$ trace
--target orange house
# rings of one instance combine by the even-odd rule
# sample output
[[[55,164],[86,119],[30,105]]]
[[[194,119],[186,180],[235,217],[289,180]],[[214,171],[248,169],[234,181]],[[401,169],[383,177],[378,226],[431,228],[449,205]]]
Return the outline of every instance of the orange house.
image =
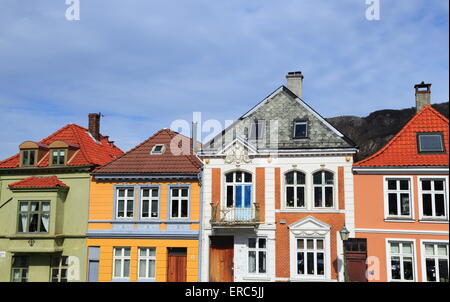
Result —
[[[354,164],[355,227],[356,237],[367,239],[367,277],[369,281],[404,281],[408,282],[449,281],[448,241],[449,237],[449,179],[448,175],[449,149],[449,121],[429,105],[430,84],[415,85],[418,112],[382,149],[368,158]],[[425,106],[421,109],[420,102],[425,98]]]

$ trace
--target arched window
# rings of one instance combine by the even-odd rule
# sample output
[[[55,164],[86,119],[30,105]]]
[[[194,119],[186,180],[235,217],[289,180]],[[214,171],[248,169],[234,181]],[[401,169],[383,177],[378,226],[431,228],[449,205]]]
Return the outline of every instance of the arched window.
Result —
[[[285,174],[285,193],[286,207],[291,208],[305,208],[305,174],[301,172],[297,171],[293,171]]]
[[[314,207],[321,208],[325,207],[326,208],[330,208],[334,206],[334,174],[330,172],[326,171],[319,171],[313,174],[314,199]]]
[[[230,208],[233,207],[239,208],[246,207],[246,208],[251,207],[252,200],[252,174],[245,172],[239,171],[236,171],[225,174],[226,190],[225,192],[226,196],[226,207]]]

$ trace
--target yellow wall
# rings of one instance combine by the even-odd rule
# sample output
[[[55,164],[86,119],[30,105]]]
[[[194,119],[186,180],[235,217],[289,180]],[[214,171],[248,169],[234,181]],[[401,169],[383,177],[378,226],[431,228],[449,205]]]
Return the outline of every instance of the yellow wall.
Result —
[[[130,281],[137,281],[138,251],[138,247],[156,247],[156,282],[165,282],[167,279],[167,256],[169,247],[187,247],[187,269],[186,267],[187,282],[194,282],[198,281],[198,240],[164,239],[88,239],[88,246],[100,246],[99,279],[100,282],[111,281],[112,277],[113,261],[113,247],[131,247]]]

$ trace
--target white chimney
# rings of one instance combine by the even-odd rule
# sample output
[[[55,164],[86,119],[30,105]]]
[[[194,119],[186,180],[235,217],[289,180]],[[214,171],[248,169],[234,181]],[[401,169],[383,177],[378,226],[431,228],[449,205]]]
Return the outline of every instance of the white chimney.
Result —
[[[304,77],[300,71],[295,71],[297,72],[290,72],[286,75],[287,83],[287,88],[292,92],[298,97],[301,98],[302,96],[302,82]]]
[[[430,105],[431,101],[431,84],[425,84],[423,80],[421,83],[414,86],[415,90],[416,108],[416,112],[418,112],[426,105]]]

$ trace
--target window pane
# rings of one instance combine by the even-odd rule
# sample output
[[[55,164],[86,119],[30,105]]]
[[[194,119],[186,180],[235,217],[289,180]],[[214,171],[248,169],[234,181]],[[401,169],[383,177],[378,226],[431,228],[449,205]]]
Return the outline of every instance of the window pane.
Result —
[[[317,253],[317,274],[320,275],[324,275],[324,254],[322,253]]]
[[[179,190],[177,189],[172,189],[172,196],[174,197],[178,197],[179,195]]]
[[[395,180],[388,180],[388,189],[391,190],[396,190],[397,186],[397,181]]]
[[[144,260],[140,260],[139,263],[139,276],[140,278],[144,278],[146,277],[145,272],[146,274],[146,261]]]
[[[409,194],[402,193],[400,194],[401,202],[401,215],[410,215],[409,197]]]
[[[147,249],[145,248],[140,248],[139,251],[139,255],[142,256],[146,256],[147,254]]]
[[[286,179],[286,184],[292,184],[290,185],[294,184],[294,172],[290,172],[288,173],[287,173],[285,177]]]
[[[425,244],[425,254],[428,255],[434,255],[434,244]]]
[[[300,172],[297,172],[297,184],[305,184],[305,174]]]
[[[127,189],[127,196],[129,197],[133,197],[134,195],[134,190],[132,189]]]
[[[426,216],[431,216],[433,215],[432,210],[432,195],[430,194],[422,194],[423,210],[423,215]]]
[[[158,189],[153,189],[151,190],[152,192],[152,197],[158,197]]]
[[[248,241],[249,248],[256,248],[256,238],[249,238]]]
[[[20,214],[19,217],[19,221],[18,232],[28,232],[28,227],[27,229],[28,224],[26,223],[28,223],[27,218],[28,220],[28,215],[26,214]]]
[[[133,217],[133,202],[135,201],[131,200],[127,200],[127,217]]]
[[[334,183],[334,179],[332,178],[334,178],[333,173],[327,172],[325,172],[325,184],[332,184]]]
[[[439,264],[439,281],[442,282],[449,282],[449,278],[448,263],[448,259],[440,259],[438,260]]]
[[[307,274],[314,274],[315,270],[314,269],[314,253],[307,252]]]
[[[150,278],[155,278],[155,273],[156,261],[154,260],[149,260],[148,265],[149,265],[149,269],[148,276]]]
[[[305,196],[304,187],[297,187],[297,201],[296,206],[299,207],[304,207],[305,205]]]
[[[299,123],[295,123],[295,131],[294,136],[297,137],[306,137],[307,133],[306,127],[307,128],[306,122],[301,122]]]
[[[156,249],[154,248],[150,248],[149,251],[149,256],[152,256],[150,257],[156,256]]]
[[[304,249],[304,240],[302,239],[298,239],[297,242],[297,248],[300,249]]]
[[[391,250],[390,248],[391,253],[395,253],[396,254],[400,252],[399,245],[399,243],[392,243],[390,244]]]
[[[331,187],[326,187],[325,190],[325,206],[328,207],[333,207],[333,188]]]
[[[249,268],[248,266],[249,273],[255,273],[256,271],[256,252],[254,251],[249,251],[249,260],[248,258],[249,264]]]
[[[445,245],[438,245],[437,249],[438,251],[438,255],[441,256],[447,256],[447,247],[449,246]]]
[[[120,197],[124,197],[125,195],[125,190],[123,189],[119,189],[118,192],[118,196]]]
[[[124,260],[124,268],[123,277],[129,277],[130,275],[130,260]]]
[[[152,204],[151,215],[152,218],[158,217],[158,200],[152,200]]]
[[[316,241],[317,245],[317,249],[319,250],[323,250],[323,240],[318,240]]]
[[[149,217],[149,201],[147,200],[143,200],[142,203],[142,217],[146,218]]]
[[[435,180],[434,183],[434,190],[436,190],[440,191],[444,190],[444,181],[440,180]]]
[[[235,172],[236,174],[236,182],[240,182],[238,183],[242,182],[242,172]]]
[[[410,243],[403,243],[402,246],[402,250],[403,254],[412,254],[413,250],[412,249],[412,244]]]
[[[233,207],[233,186],[227,186],[227,207]]]
[[[289,207],[293,207],[294,205],[294,187],[286,187],[286,206]]]
[[[409,190],[409,180],[400,180],[400,190]]]
[[[263,251],[259,251],[259,255],[258,264],[259,273],[266,273],[266,253]]]
[[[245,182],[252,182],[252,175],[249,173],[244,173],[245,177]]]
[[[413,262],[411,257],[404,257],[403,263],[404,275],[404,279],[407,280],[413,280]]]
[[[181,196],[183,197],[187,197],[188,195],[188,189],[182,189],[181,192],[182,193]]]
[[[312,239],[307,239],[307,249],[314,249],[314,240]]]
[[[34,165],[35,159],[35,151],[30,151],[29,158],[29,163],[30,165]]]
[[[114,249],[115,255],[116,256],[120,256],[122,251],[122,249],[118,248],[116,249]]]
[[[118,203],[118,217],[124,217],[124,200],[119,200]]]
[[[259,244],[259,248],[264,249],[262,248],[266,248],[266,240],[265,238],[261,238],[257,241],[260,241],[258,242]]]
[[[302,252],[298,252],[297,255],[297,270],[298,274],[304,274],[304,253]]]
[[[37,214],[32,214],[31,216],[30,214],[30,219],[29,232],[38,232],[39,215]]]
[[[388,204],[389,210],[389,215],[398,215],[397,202],[397,194],[393,193],[389,193],[388,196],[388,200],[389,206]]]
[[[443,151],[442,144],[442,136],[439,134],[420,134],[419,137],[419,150],[422,151]]]
[[[315,187],[314,190],[314,203],[315,207],[321,207],[323,206],[322,195],[322,188],[320,187]]]
[[[427,258],[426,261],[426,269],[427,281],[436,281],[436,275],[435,260],[433,259]]]
[[[400,258],[398,257],[392,257],[391,260],[391,275],[392,279],[397,280],[401,279],[400,270]]]
[[[142,196],[145,197],[149,197],[149,194],[150,190],[148,189],[143,189],[142,192]]]
[[[233,182],[233,177],[234,173],[230,173],[226,174],[226,182]]]
[[[442,194],[436,194],[435,197],[435,208],[436,216],[445,216],[445,208],[444,195]]]
[[[124,251],[124,256],[130,256],[130,248],[125,248]]]
[[[429,180],[423,180],[421,181],[422,185],[422,190],[431,190],[431,181]]]
[[[115,261],[115,268],[114,277],[120,277],[121,275],[121,261],[117,259]]]
[[[171,213],[172,217],[178,217],[178,200],[172,200],[172,208],[171,206],[172,210]]]
[[[20,205],[20,211],[23,212],[27,212],[28,210],[28,202],[21,202]]]
[[[181,203],[181,217],[187,217],[188,215],[188,200],[182,200]]]
[[[322,172],[317,172],[313,174],[313,184],[322,184]]]

